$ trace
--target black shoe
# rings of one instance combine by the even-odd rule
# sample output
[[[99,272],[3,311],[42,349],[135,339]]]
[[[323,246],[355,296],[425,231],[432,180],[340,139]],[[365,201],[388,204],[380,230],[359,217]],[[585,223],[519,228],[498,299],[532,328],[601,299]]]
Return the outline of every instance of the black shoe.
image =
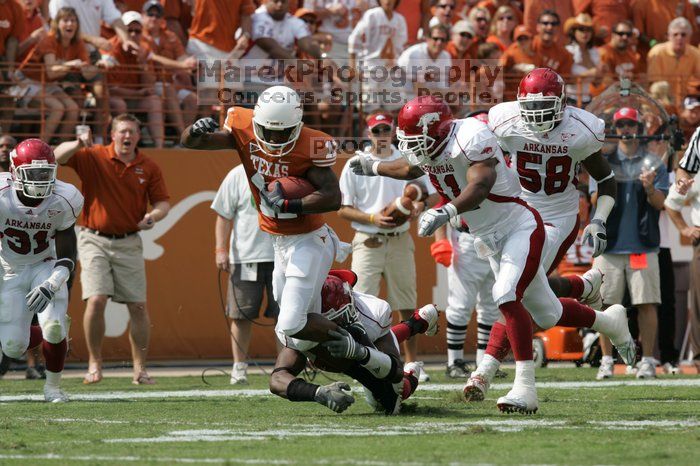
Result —
[[[468,378],[471,373],[471,369],[467,362],[462,359],[455,359],[452,365],[447,366],[446,371],[446,375],[450,378],[456,378],[454,379],[463,378]]]

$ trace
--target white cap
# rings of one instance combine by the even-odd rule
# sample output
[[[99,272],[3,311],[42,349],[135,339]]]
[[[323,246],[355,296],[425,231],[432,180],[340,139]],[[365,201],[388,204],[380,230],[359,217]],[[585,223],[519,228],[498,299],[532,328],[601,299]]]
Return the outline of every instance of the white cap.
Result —
[[[141,13],[134,11],[128,11],[122,14],[122,22],[127,26],[135,21],[142,25],[143,26]]]

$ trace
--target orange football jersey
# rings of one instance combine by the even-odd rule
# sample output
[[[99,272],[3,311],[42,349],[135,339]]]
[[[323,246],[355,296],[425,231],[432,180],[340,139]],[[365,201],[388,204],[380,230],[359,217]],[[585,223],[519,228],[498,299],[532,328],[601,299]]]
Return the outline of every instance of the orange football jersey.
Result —
[[[253,110],[240,107],[232,107],[228,110],[224,128],[233,135],[240,150],[240,158],[246,172],[253,195],[256,201],[261,229],[269,233],[279,235],[291,235],[311,232],[324,225],[323,214],[274,213],[261,203],[259,191],[276,179],[291,176],[305,178],[308,170],[312,167],[332,167],[336,160],[335,145],[332,138],[325,133],[304,126],[293,149],[286,156],[278,157],[268,155],[261,150],[253,132]]]

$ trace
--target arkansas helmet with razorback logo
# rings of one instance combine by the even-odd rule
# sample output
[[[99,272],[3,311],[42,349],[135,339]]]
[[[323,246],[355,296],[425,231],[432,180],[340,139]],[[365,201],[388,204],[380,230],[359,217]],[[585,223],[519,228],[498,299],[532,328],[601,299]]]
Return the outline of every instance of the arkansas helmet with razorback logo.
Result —
[[[15,189],[23,193],[27,198],[45,198],[51,195],[55,186],[57,165],[53,151],[49,145],[39,139],[28,139],[18,144],[10,155],[10,169]]]
[[[536,68],[525,76],[519,84],[517,98],[519,104],[521,117],[527,128],[534,133],[543,133],[552,130],[558,122],[562,120],[566,102],[565,83],[562,77],[554,71],[548,68]]]
[[[448,139],[454,120],[450,107],[439,97],[429,95],[414,98],[403,106],[398,115],[398,121],[397,136],[401,153],[411,165],[420,165],[428,163],[436,159],[440,154]]]
[[[356,281],[356,277],[352,271],[338,270],[340,271],[330,271],[322,287],[322,306],[321,311],[322,315],[342,327],[346,326],[357,321],[358,317],[357,311],[354,304],[354,299],[352,293],[352,285]]]

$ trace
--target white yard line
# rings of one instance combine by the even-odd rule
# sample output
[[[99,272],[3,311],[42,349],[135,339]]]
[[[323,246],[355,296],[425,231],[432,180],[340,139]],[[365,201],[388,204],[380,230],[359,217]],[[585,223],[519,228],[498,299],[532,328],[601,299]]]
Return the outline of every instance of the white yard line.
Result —
[[[143,391],[124,391],[81,393],[69,394],[70,399],[74,401],[97,401],[130,400],[176,398],[206,398],[274,396],[266,389],[248,389],[206,390]],[[599,382],[591,381],[569,382],[544,382],[536,384],[538,389],[559,389],[570,390],[586,388],[607,388],[623,386],[651,386],[674,387],[700,387],[700,378],[689,378],[685,379],[626,380],[603,381]],[[420,384],[416,393],[442,391],[461,391],[464,384]],[[43,401],[43,396],[38,394],[6,395],[0,396],[0,402],[35,401]],[[491,388],[497,390],[510,389],[513,384],[507,383],[492,384]],[[355,387],[354,391],[361,391],[360,387]]]

